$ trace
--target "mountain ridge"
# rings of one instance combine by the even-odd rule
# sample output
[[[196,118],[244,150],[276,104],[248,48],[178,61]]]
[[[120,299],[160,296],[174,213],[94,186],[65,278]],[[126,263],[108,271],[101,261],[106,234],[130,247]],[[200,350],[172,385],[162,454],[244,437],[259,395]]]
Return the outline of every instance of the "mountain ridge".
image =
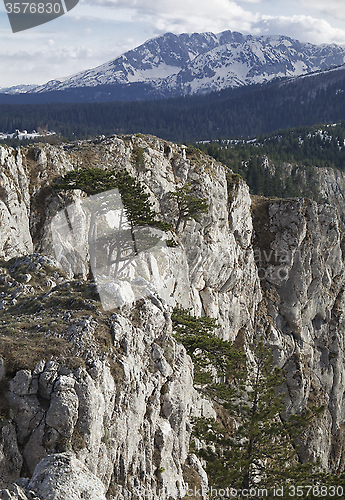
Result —
[[[256,363],[262,362],[262,353],[257,347],[263,340],[272,352],[274,366],[284,374],[284,418],[302,413],[313,404],[326,408],[300,437],[298,452],[301,464],[319,463],[325,471],[341,474],[344,468],[344,428],[343,396],[345,389],[344,364],[345,266],[339,213],[331,203],[318,203],[304,198],[274,199],[251,198],[247,184],[220,163],[198,151],[151,136],[137,135],[105,137],[56,145],[38,144],[16,150],[0,146],[0,173],[1,189],[0,218],[7,230],[0,233],[0,324],[2,339],[0,350],[0,500],[32,500],[36,498],[107,500],[141,498],[137,491],[149,491],[151,500],[175,500],[188,497],[189,484],[201,491],[212,483],[196,455],[191,434],[196,417],[217,419],[223,426],[229,413],[218,403],[215,409],[203,393],[197,394],[192,361],[174,335],[173,307],[186,309],[199,318],[212,317],[219,328],[219,336],[247,354],[253,381]],[[144,187],[157,215],[169,223],[178,218],[178,203],[167,195],[186,185],[196,197],[207,201],[209,210],[183,222],[174,238],[178,245],[160,248],[158,255],[143,250],[133,264],[132,283],[118,280],[118,296],[123,304],[114,310],[103,309],[97,286],[89,277],[91,216],[82,192],[64,193],[51,188],[55,179],[82,166],[116,172],[124,169]],[[327,168],[320,180],[324,193],[345,193],[345,178]],[[128,293],[136,284],[139,269],[144,271],[142,300]],[[69,226],[65,213],[70,213],[71,236],[54,239],[53,231],[63,236],[62,229]],[[96,221],[97,239],[102,242],[103,212]],[[233,420],[228,417],[229,435],[233,435]],[[96,260],[102,273],[103,253]],[[244,393],[242,410],[249,401]],[[283,471],[289,478],[290,466]],[[217,343],[212,351],[218,357]]]
[[[49,129],[69,138],[84,138],[102,134],[127,133],[148,133],[178,142],[190,142],[208,139],[251,137],[293,127],[312,126],[318,123],[336,123],[344,119],[345,99],[345,66],[337,69],[290,80],[272,81],[265,85],[244,86],[203,95],[196,95],[166,99],[147,100],[128,102],[105,102],[112,86],[105,86],[98,88],[83,88],[84,96],[90,98],[89,102],[72,102],[73,98],[78,97],[78,89],[41,94],[0,95],[1,110],[0,119],[0,129],[9,133],[16,130]],[[34,104],[34,98],[38,96],[43,99],[53,95],[57,102]],[[71,98],[69,103],[63,103],[64,94]],[[103,102],[91,102],[96,95]],[[28,98],[32,99],[31,103],[24,102]],[[124,85],[123,92],[127,92]]]
[[[332,44],[315,45],[298,41],[286,36],[260,36],[246,35],[228,30],[217,34],[209,32],[188,34],[184,33],[177,35],[170,33],[154,38],[108,62],[89,70],[80,72],[66,78],[53,80],[29,90],[24,94],[43,94],[54,91],[71,91],[77,89],[95,88],[105,86],[111,86],[108,100],[137,100],[172,97],[207,93],[227,88],[266,83],[277,78],[295,77],[300,75],[327,69],[345,64],[345,48]],[[128,97],[123,97],[124,92]]]

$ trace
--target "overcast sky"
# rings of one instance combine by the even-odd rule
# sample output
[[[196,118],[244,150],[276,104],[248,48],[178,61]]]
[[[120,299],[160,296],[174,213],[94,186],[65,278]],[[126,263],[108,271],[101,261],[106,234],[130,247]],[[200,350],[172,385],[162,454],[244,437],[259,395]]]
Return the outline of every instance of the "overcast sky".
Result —
[[[67,14],[44,25],[21,32],[13,34],[2,2],[0,6],[0,88],[20,84],[42,84],[52,79],[71,75],[79,71],[91,68],[108,61],[156,36],[169,32],[173,33],[210,31],[216,33],[226,30],[231,30],[253,35],[280,34],[315,44],[334,43],[345,46],[345,4],[344,0],[202,0],[80,0],[79,4]]]

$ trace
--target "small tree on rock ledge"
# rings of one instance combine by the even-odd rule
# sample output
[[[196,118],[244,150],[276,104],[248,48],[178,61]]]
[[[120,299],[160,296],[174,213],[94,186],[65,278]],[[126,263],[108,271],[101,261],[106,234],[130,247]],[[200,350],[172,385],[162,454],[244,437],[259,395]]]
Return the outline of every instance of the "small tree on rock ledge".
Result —
[[[120,269],[120,263],[123,263],[122,270],[127,265],[138,255],[139,251],[149,250],[159,242],[160,237],[151,235],[148,229],[153,227],[162,231],[168,231],[173,228],[170,224],[155,220],[156,214],[149,199],[149,194],[145,192],[144,187],[125,170],[111,171],[95,167],[89,168],[84,167],[67,173],[52,186],[57,190],[82,190],[89,196],[110,192],[109,196],[104,196],[103,201],[98,199],[94,201],[90,200],[86,205],[90,215],[90,225],[88,239],[90,254],[90,271],[97,268],[97,261],[101,261],[103,266],[110,272],[111,266],[115,264],[115,275]],[[105,222],[107,213],[115,210],[118,212],[118,227],[110,231],[105,229],[109,225]],[[121,197],[121,202],[118,195],[111,193],[116,188]],[[107,259],[100,258],[107,253]],[[144,228],[136,232],[139,227]]]
[[[178,206],[179,215],[175,227],[177,232],[183,220],[194,219],[201,213],[208,212],[209,206],[205,199],[199,198],[193,195],[192,192],[191,184],[187,184],[173,192],[168,192],[168,198],[176,201]]]
[[[297,440],[310,425],[324,411],[323,407],[306,410],[300,415],[292,415],[287,422],[281,417],[284,407],[283,394],[276,391],[283,381],[281,370],[274,367],[271,351],[259,341],[252,347],[256,361],[255,367],[249,371],[244,353],[236,350],[231,343],[216,337],[213,332],[217,325],[215,320],[206,317],[196,318],[185,310],[175,309],[172,318],[175,338],[184,345],[194,364],[194,380],[197,389],[212,400],[218,415],[217,423],[212,419],[196,419],[193,433],[204,446],[194,451],[205,460],[210,485],[217,491],[237,490],[236,498],[242,499],[246,498],[259,499],[263,496],[255,493],[259,490],[268,492],[266,497],[271,499],[280,498],[286,499],[295,497],[315,499],[319,497],[328,498],[336,497],[344,485],[344,474],[335,475],[324,473],[317,463],[301,464],[298,452]],[[216,500],[232,497],[226,494],[212,497]],[[250,497],[240,492],[252,490]],[[280,487],[279,494],[274,493]]]

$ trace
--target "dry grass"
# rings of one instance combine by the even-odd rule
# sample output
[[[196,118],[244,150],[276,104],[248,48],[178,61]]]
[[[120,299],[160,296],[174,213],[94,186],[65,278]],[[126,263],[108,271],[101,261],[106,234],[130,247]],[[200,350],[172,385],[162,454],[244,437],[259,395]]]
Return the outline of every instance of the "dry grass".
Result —
[[[234,200],[235,196],[233,196],[237,193],[240,182],[243,181],[242,177],[238,174],[234,173],[226,172],[227,190],[228,198],[227,203],[228,201],[228,206],[230,206]]]
[[[78,319],[92,316],[98,323],[94,335],[96,346],[100,351],[107,352],[112,343],[109,320],[110,313],[102,311],[98,295],[92,282],[66,281],[61,271],[46,265],[37,271],[30,270],[28,264],[21,264],[16,267],[16,259],[6,262],[2,262],[2,271],[6,271],[13,281],[14,285],[9,287],[9,283],[1,284],[0,291],[3,299],[8,302],[8,307],[0,311],[0,356],[5,360],[7,376],[12,376],[20,369],[33,369],[40,360],[53,357],[61,360],[66,365],[73,369],[84,364],[84,359],[73,344],[64,335],[70,326],[75,323]],[[11,304],[11,298],[16,289],[20,288],[25,273],[29,273],[33,276],[27,285],[32,287],[31,292],[17,296],[15,304]],[[61,277],[64,281],[51,290],[46,282],[47,278],[57,280]]]
[[[242,327],[238,332],[235,339],[233,343],[233,348],[238,351],[245,353],[246,333],[246,327]]]
[[[203,172],[207,174],[212,178],[215,178],[217,174],[216,170],[213,167],[214,159],[206,155],[201,151],[196,148],[187,147],[185,151],[186,151],[186,158],[190,160],[191,165],[193,166],[196,173],[202,174]]]
[[[23,337],[22,333],[19,329],[15,334],[2,334],[1,339],[0,356],[5,360],[6,376],[13,377],[18,370],[25,369],[33,370],[39,361],[43,359],[57,358],[64,361],[64,363],[68,362],[69,367],[75,368],[83,364],[83,360],[75,356],[73,346],[65,340],[61,338],[49,337],[45,337],[41,334],[28,334]]]
[[[101,161],[95,149],[92,145],[88,145],[84,144],[82,149],[72,150],[70,154],[70,160],[74,168],[90,168],[99,167]]]

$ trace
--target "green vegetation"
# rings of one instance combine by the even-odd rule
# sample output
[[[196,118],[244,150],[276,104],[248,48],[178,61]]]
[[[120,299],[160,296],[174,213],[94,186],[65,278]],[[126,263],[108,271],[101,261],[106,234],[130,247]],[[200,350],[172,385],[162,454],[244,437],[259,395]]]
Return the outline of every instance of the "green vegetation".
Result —
[[[303,440],[303,434],[313,421],[323,413],[323,407],[306,410],[300,415],[293,415],[287,420],[282,417],[284,406],[284,394],[280,389],[284,381],[281,370],[274,368],[271,353],[260,340],[251,346],[255,354],[255,364],[249,368],[244,352],[235,348],[230,342],[222,340],[215,336],[214,330],[217,326],[215,320],[208,318],[195,318],[187,310],[175,309],[172,317],[174,330],[176,339],[184,345],[195,366],[195,381],[196,388],[211,399],[217,412],[217,422],[210,419],[196,419],[193,434],[204,446],[194,450],[205,462],[210,484],[216,490],[229,488],[253,490],[267,489],[269,498],[274,498],[274,488],[283,488],[284,492],[281,498],[289,498],[293,487],[309,485],[313,485],[318,489],[321,485],[342,484],[345,475],[336,476],[323,473],[317,463],[301,464],[298,453],[298,442]],[[310,498],[319,498],[316,488]],[[254,499],[261,497],[253,493],[250,497]],[[236,498],[247,498],[239,494]]]
[[[306,127],[279,131],[273,135],[261,135],[251,140],[221,140],[199,145],[204,152],[227,166],[235,173],[239,174],[249,185],[252,194],[270,197],[293,197],[302,196],[321,201],[314,167],[329,167],[345,171],[345,121],[335,125]]]
[[[169,239],[165,240],[165,242],[167,247],[174,248],[179,247],[179,244],[173,239]]]
[[[143,226],[152,226],[162,230],[167,231],[171,229],[171,225],[160,221],[155,220],[156,214],[150,201],[149,200],[149,196],[144,190],[143,186],[137,181],[125,170],[122,170],[116,173],[116,181],[126,213],[128,219],[132,225]]]
[[[175,227],[177,232],[183,220],[196,219],[200,214],[208,211],[208,204],[205,199],[200,198],[193,195],[191,184],[187,184],[173,192],[169,192],[168,197],[176,201],[178,208],[178,218]]]
[[[214,396],[218,396],[219,391],[223,392],[225,388],[224,384],[214,383],[215,373],[218,378],[228,378],[230,373],[233,371],[233,366],[236,366],[238,380],[244,378],[245,354],[233,348],[230,342],[223,341],[214,334],[214,330],[218,327],[216,320],[208,317],[202,317],[198,318],[194,316],[187,310],[175,308],[172,315],[173,330],[176,340],[184,345],[194,364],[194,382],[206,394]]]
[[[96,167],[84,168],[69,172],[52,185],[57,190],[62,190],[79,189],[90,195],[101,193],[117,188],[120,194],[127,218],[130,222],[133,230],[134,225],[141,226],[152,226],[165,231],[172,229],[169,224],[154,219],[156,215],[149,200],[149,194],[146,193],[142,185],[125,170],[113,171],[106,170]],[[107,208],[102,205],[101,210],[104,212]]]
[[[84,205],[91,215],[88,237],[90,251],[90,276],[92,276],[92,270],[101,269],[114,277],[118,276],[132,261],[138,255],[139,251],[145,251],[159,244],[161,240],[160,236],[149,230],[153,227],[166,232],[173,227],[169,224],[155,219],[156,215],[148,195],[144,190],[143,186],[125,170],[111,171],[94,167],[90,168],[84,168],[69,172],[52,186],[58,190],[80,189],[90,195],[106,193],[103,199],[91,200]],[[107,213],[114,210],[118,211],[118,226],[116,230],[111,229],[106,218]],[[112,192],[116,188],[121,196],[119,197],[117,192]]]
[[[84,168],[71,171],[66,174],[59,180],[53,184],[53,188],[60,190],[71,190],[80,189],[89,195],[89,196],[116,188],[117,186],[116,172],[112,171],[104,170],[100,168],[92,167],[94,168]]]
[[[0,131],[13,133],[15,130],[50,129],[71,140],[78,138],[89,138],[103,134],[107,135],[139,132],[152,134],[165,139],[185,143],[207,139],[214,139],[232,137],[244,138],[285,128],[301,126],[311,126],[317,123],[335,123],[345,119],[345,81],[339,73],[337,78],[332,81],[332,75],[317,76],[306,79],[298,79],[287,83],[275,82],[265,85],[256,85],[234,89],[227,89],[209,94],[148,101],[90,103],[67,103],[59,102],[44,104],[0,104]],[[0,101],[7,102],[14,100],[21,103],[25,97],[3,96]]]
[[[244,140],[232,139],[220,140],[198,145],[201,149],[222,162],[227,161],[232,161],[234,166],[239,165],[239,162],[247,161],[253,156],[259,156],[267,155],[272,162],[277,163],[283,162],[296,163],[309,167],[313,166],[320,167],[329,167],[345,170],[345,121],[332,125],[316,125],[312,127],[301,127],[277,131],[273,134],[259,135],[252,139]]]
[[[107,191],[118,188],[128,221],[130,221],[132,232],[135,226],[150,226],[155,227],[164,231],[168,231],[173,228],[170,224],[160,221],[155,220],[156,215],[149,200],[149,196],[144,190],[143,186],[129,174],[126,170],[114,171],[103,170],[95,167],[91,168],[84,168],[69,172],[52,186],[57,190],[80,189],[90,195]],[[179,215],[176,224],[176,230],[178,230],[180,223],[184,220],[195,218],[201,213],[207,212],[208,206],[206,200],[197,197],[193,194],[191,185],[189,184],[180,188],[173,192],[168,193],[168,197],[175,200],[177,203]],[[142,148],[136,150],[137,157],[141,158]],[[101,210],[105,211],[103,205]],[[169,246],[174,246],[172,242]]]

